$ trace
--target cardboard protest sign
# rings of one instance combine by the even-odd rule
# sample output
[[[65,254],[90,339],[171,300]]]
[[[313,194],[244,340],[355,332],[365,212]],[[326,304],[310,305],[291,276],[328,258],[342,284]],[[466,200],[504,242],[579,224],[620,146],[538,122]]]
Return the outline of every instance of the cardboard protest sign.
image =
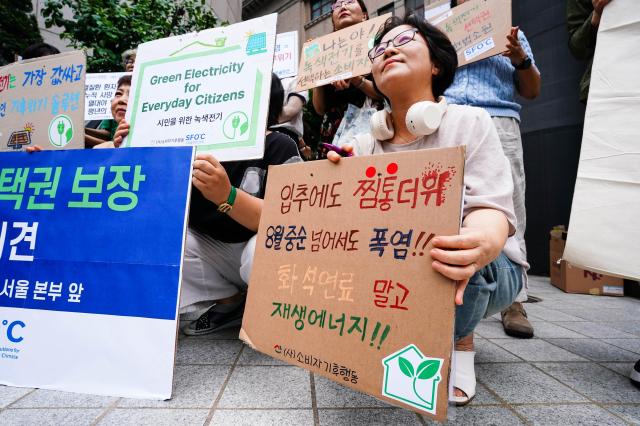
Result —
[[[127,397],[165,399],[171,397],[181,270],[191,178],[192,147],[162,149],[75,150],[35,153],[0,153],[0,315],[0,384]]]
[[[438,26],[450,39],[458,54],[458,65],[463,66],[502,53],[507,42],[506,36],[511,32],[511,0],[469,0],[441,15],[431,18],[431,23]]]
[[[115,72],[113,73],[87,73],[85,84],[85,120],[105,120],[113,118],[110,107],[113,98],[117,88],[117,83],[120,78],[125,75],[130,75],[130,73],[122,72]]]
[[[298,32],[295,31],[277,34],[274,52],[273,72],[280,78],[294,77],[297,75],[298,61]]]
[[[634,0],[616,0],[605,7],[598,31],[585,118],[583,137],[564,259],[583,268],[609,275],[640,280],[640,227],[637,223],[640,215],[640,174],[638,166],[638,136],[640,129],[638,114],[640,107],[640,82],[637,77],[640,61],[636,45],[640,35],[640,9]]]
[[[436,26],[438,20],[447,19],[445,18],[451,15],[447,14],[451,9],[451,0],[440,0],[429,4],[425,9],[425,19]]]
[[[198,151],[212,153],[220,161],[255,159],[263,156],[271,81],[277,15],[273,14],[232,25],[143,43],[138,48],[126,118],[132,127],[123,146],[196,146]]]
[[[15,63],[0,68],[0,151],[9,151],[20,150],[27,146],[37,145],[46,150],[84,148],[84,87],[86,67],[86,58],[84,52],[74,51]]]
[[[454,283],[433,270],[429,253],[435,235],[453,235],[459,232],[465,147],[456,147],[344,159],[339,166],[324,161],[271,167],[260,225],[246,309],[240,337],[250,346],[273,357],[307,369],[344,385],[392,403],[442,419],[446,418],[448,381],[454,322]]]
[[[367,55],[369,50],[373,47],[374,38],[379,28],[393,14],[389,13],[337,31],[307,42],[303,46],[298,73],[299,79],[296,91],[299,91],[325,85],[335,81],[371,73],[371,63]]]

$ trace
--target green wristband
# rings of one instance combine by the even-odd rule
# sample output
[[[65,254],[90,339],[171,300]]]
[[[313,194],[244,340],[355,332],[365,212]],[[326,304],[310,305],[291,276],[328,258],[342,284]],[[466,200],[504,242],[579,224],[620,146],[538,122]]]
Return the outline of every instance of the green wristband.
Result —
[[[222,213],[228,213],[232,208],[234,204],[237,194],[237,189],[233,186],[231,186],[231,190],[229,195],[227,201],[223,203],[218,206],[218,211]]]

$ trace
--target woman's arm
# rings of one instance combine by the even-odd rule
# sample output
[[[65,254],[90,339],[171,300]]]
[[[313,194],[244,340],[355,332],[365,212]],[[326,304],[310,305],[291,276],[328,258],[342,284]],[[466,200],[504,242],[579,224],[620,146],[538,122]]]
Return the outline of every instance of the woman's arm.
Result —
[[[327,103],[328,99],[326,87],[322,86],[313,88],[312,97],[312,102],[315,110],[318,115],[322,116],[325,114],[327,107]]]
[[[373,82],[367,79],[364,76],[354,77],[354,78],[350,79],[351,86],[356,88],[361,91],[367,96],[373,100],[381,100],[382,98],[380,94],[376,91],[374,87]]]
[[[458,282],[456,292],[455,303],[460,306],[463,302],[463,294],[471,276],[498,257],[504,246],[508,236],[509,226],[505,214],[501,211],[488,208],[474,210],[464,218],[461,235],[447,236],[438,236],[433,239],[433,248],[430,253],[433,260],[432,265],[433,269],[445,276]]]
[[[516,85],[519,95],[527,99],[534,99],[540,94],[541,84],[541,78],[539,70],[533,62],[527,69],[519,70],[516,67]],[[525,37],[519,38],[519,27],[512,27],[511,33],[507,37],[508,42],[506,46],[506,50],[502,55],[508,57],[514,67],[518,66],[524,62],[526,58],[533,59],[531,54],[526,52],[531,50]],[[526,51],[525,49],[523,45],[526,45]]]

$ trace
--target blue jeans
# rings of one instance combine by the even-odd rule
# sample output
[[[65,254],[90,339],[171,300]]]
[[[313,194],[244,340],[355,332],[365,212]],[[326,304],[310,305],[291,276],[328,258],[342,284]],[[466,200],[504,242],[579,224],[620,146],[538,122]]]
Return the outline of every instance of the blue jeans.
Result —
[[[456,306],[455,329],[455,337],[456,341],[471,334],[481,319],[502,311],[513,303],[523,286],[523,280],[522,267],[510,260],[502,252],[497,258],[472,276],[464,293],[463,305]]]

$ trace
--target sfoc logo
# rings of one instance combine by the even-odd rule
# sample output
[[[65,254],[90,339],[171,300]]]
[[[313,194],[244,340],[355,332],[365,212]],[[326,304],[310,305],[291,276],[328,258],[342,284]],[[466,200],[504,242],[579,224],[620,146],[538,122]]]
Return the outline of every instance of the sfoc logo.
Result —
[[[10,322],[7,320],[2,320],[2,326],[0,329],[0,339],[6,335],[7,340],[13,343],[19,343],[24,340],[23,336],[21,334],[22,329],[26,327],[25,323],[19,320]]]

